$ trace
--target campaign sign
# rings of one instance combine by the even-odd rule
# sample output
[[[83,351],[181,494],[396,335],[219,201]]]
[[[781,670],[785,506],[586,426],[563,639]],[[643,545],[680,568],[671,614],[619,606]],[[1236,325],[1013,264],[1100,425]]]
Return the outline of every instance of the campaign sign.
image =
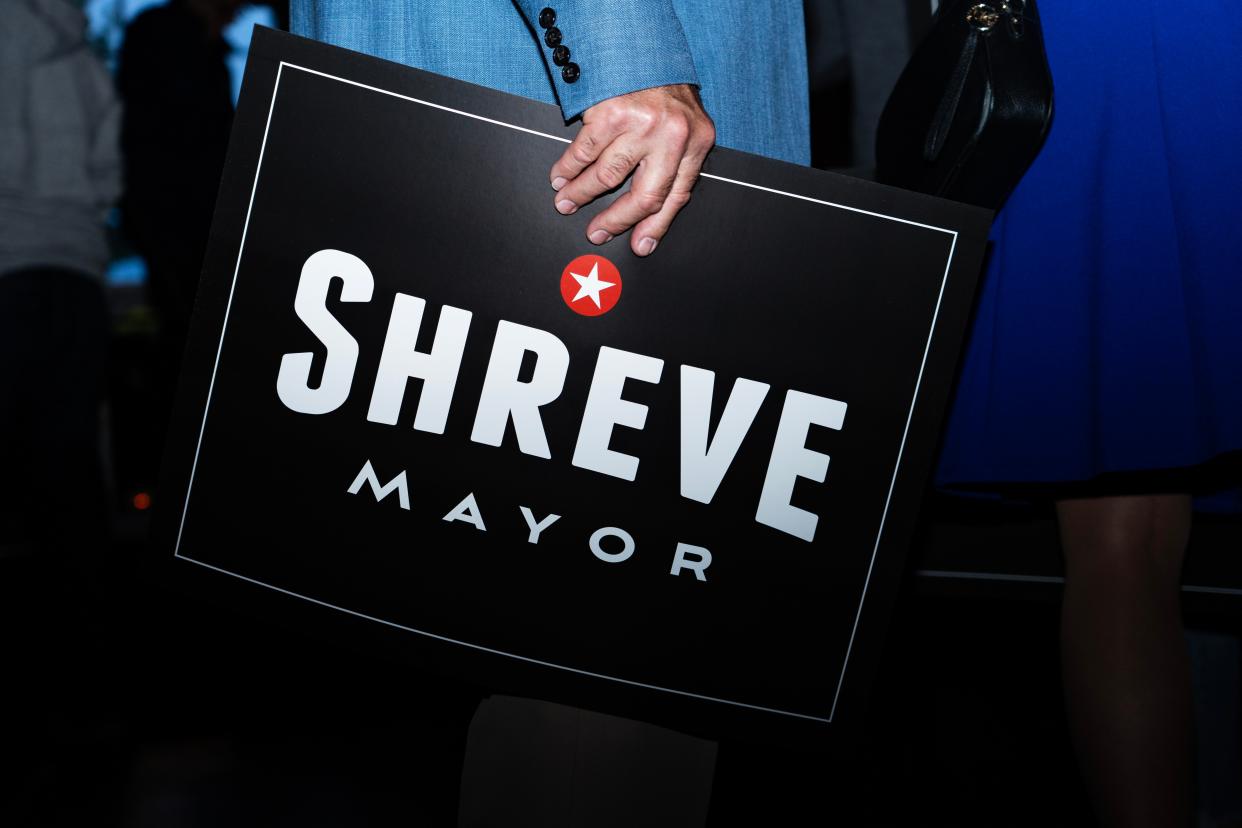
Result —
[[[717,147],[689,204],[652,257],[635,257],[626,236],[595,248],[583,233],[598,204],[567,218],[555,212],[547,173],[577,129],[548,106],[268,30],[254,38],[194,323],[168,465],[160,554],[210,590],[352,631],[371,629],[424,665],[459,670],[497,687],[628,710],[669,704],[713,716],[824,725],[840,720],[862,690],[927,475],[985,243],[986,212]]]

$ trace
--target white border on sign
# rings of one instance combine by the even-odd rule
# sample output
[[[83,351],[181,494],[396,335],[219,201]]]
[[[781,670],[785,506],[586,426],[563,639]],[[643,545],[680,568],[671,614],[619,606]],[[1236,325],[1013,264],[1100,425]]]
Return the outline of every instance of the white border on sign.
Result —
[[[182,555],[179,551],[203,437],[247,234],[270,126],[283,69],[287,67],[414,103],[488,123],[568,144],[570,139],[552,135],[382,89],[291,63],[280,61],[268,114],[222,328],[179,528],[174,557],[235,578],[353,616],[441,641],[538,665],[643,688],[760,711],[831,724],[836,709],[879,547],[925,368],[959,234],[952,230],[710,174],[702,173],[703,177],[762,191],[949,234],[952,239],[939,293],[890,485],[831,709],[828,718],[734,701],[597,673],[507,652],[413,628],[303,595]]]

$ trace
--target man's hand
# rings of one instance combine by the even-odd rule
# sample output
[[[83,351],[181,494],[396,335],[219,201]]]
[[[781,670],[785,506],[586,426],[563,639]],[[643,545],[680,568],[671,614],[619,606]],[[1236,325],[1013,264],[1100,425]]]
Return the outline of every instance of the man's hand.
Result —
[[[664,236],[678,211],[687,203],[704,160],[715,141],[715,126],[701,105],[695,87],[683,84],[646,89],[605,100],[583,112],[583,127],[550,172],[557,211],[567,215],[621,185],[633,173],[630,189],[591,221],[586,232],[591,243],[602,244],[632,228],[631,249],[639,256],[649,255]]]

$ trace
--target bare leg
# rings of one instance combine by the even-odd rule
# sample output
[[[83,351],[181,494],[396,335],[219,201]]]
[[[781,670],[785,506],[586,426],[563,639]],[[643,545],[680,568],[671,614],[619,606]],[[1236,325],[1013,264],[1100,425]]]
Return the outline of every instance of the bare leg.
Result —
[[[1069,718],[1079,760],[1102,824],[1111,828],[1186,828],[1191,822],[1192,728],[1189,663],[1180,612],[1180,571],[1189,535],[1191,510],[1188,494],[1071,499],[1058,502],[1057,509],[1067,573],[1062,612],[1062,666]]]

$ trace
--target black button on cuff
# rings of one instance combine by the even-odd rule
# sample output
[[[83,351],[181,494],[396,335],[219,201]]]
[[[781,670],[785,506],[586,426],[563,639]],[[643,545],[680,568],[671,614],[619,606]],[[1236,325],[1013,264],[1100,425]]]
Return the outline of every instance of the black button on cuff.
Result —
[[[561,74],[564,81],[569,84],[575,83],[579,79],[581,72],[580,67],[575,63],[569,62],[571,55],[570,49],[561,43],[563,39],[562,32],[555,25],[557,18],[555,10],[549,7],[544,7],[538,15],[538,22],[544,30],[543,40],[547,47],[552,49],[552,60],[555,65],[562,68]]]

